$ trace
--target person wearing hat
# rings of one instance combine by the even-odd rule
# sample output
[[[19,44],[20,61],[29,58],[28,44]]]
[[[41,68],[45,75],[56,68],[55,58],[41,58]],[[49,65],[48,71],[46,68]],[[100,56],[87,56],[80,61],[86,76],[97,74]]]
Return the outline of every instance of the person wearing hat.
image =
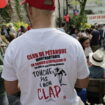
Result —
[[[93,78],[104,78],[105,68],[105,53],[103,49],[98,49],[96,52],[92,53],[90,53],[89,58],[89,60],[92,65],[93,66],[89,67],[90,73],[90,77]]]
[[[81,88],[86,88],[88,84],[88,80],[89,72],[84,53],[82,48],[78,41],[65,33],[62,32],[53,27],[53,15],[55,8],[55,0],[26,0],[22,3],[24,4],[25,3],[32,25],[32,29],[16,39],[11,42],[7,48],[4,60],[4,67],[3,71],[2,76],[5,80],[5,87],[8,94],[14,94],[20,91],[21,93],[21,104],[24,105],[83,105],[74,88],[75,86]]]

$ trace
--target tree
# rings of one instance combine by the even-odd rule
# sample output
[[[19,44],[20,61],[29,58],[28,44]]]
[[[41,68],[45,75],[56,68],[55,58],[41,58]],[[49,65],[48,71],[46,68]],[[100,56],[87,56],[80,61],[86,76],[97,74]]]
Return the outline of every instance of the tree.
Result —
[[[58,23],[60,28],[62,22],[61,18],[61,14],[60,10],[61,12],[60,7],[60,0],[58,0],[58,10],[59,14]]]
[[[5,22],[10,22],[11,20],[11,12],[12,14],[11,4],[9,2],[9,5],[7,7],[0,9],[0,16],[2,17]]]
[[[73,6],[72,7],[73,10],[74,8],[74,10],[79,8],[76,7],[80,7],[79,10],[80,8],[80,12],[78,16],[76,15],[77,16],[73,15],[73,17],[71,14],[72,18],[70,20],[69,26],[75,25],[78,29],[82,29],[81,28],[87,21],[86,13],[85,8],[87,3],[90,4],[92,4],[97,7],[100,6],[102,6],[104,4],[103,1],[104,0],[67,0],[69,5]],[[91,13],[92,13],[91,9],[90,11],[87,11]],[[66,0],[65,1],[66,3]]]
[[[68,0],[66,0],[66,16],[68,13]]]
[[[103,5],[102,0],[78,0],[78,1],[80,5],[80,12],[78,26],[82,27],[81,26],[81,23],[84,22],[84,18],[86,17],[85,11],[86,3],[88,2],[89,4],[89,1],[92,5],[92,3],[97,5],[98,6],[102,6]]]
[[[80,15],[84,15],[86,3],[87,3],[87,0],[78,0],[78,1],[80,5]]]
[[[84,22],[84,18],[86,18],[86,15],[85,15],[85,6],[86,6],[87,0],[69,0],[69,2],[71,5],[73,5],[74,9],[77,9],[76,6],[79,5],[80,8],[80,12],[78,16],[75,16],[73,17],[73,21],[75,21],[74,23],[76,23],[75,25],[76,25],[76,27],[80,28],[81,27],[81,23],[83,23]],[[86,20],[86,19],[85,20]]]
[[[86,16],[85,12],[85,8],[87,1],[88,0],[78,0],[78,1],[80,5],[80,12],[78,20],[79,18],[79,20],[77,24],[78,27],[81,27],[81,23],[84,23],[84,18],[86,18],[85,14]]]
[[[15,5],[16,11],[20,21],[22,21],[22,17],[20,13],[21,9],[20,4],[20,0],[15,0]]]

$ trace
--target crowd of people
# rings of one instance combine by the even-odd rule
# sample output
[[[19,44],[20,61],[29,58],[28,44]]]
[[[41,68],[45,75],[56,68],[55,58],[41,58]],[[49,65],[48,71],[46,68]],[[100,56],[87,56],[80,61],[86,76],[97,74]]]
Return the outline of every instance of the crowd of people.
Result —
[[[92,25],[91,28],[85,30],[79,31],[75,28],[71,30],[70,28],[70,36],[71,36],[78,40],[82,46],[83,49],[86,57],[88,66],[89,66],[90,74],[90,78],[96,78],[100,79],[105,78],[105,65],[103,65],[105,62],[104,55],[105,57],[104,49],[105,33],[105,25]],[[27,29],[23,26],[22,26],[16,31],[13,25],[14,24],[9,24],[8,26],[4,25],[2,25],[0,33],[0,73],[2,72],[3,66],[3,61],[4,53],[7,47],[11,41],[25,33],[27,31],[31,29],[32,28],[28,26]],[[87,99],[86,96],[86,89],[80,89],[76,88],[78,95],[80,95],[85,104],[86,104]],[[10,105],[20,105],[19,100],[19,98],[17,102],[17,98],[14,96],[15,97],[8,96],[9,102],[10,100]],[[0,78],[0,93],[2,94],[4,91],[3,86],[3,82]],[[63,26],[62,28],[56,28],[59,30],[64,32],[65,34],[65,30]],[[85,91],[85,95],[83,96],[80,94],[84,92],[82,91]],[[64,22],[63,25],[64,27]],[[15,99],[16,101],[13,100]]]
[[[19,36],[20,36],[28,30],[32,29],[31,28],[31,26],[26,27],[22,26],[20,26],[20,27],[17,31],[15,28],[13,24],[11,23],[7,25],[1,25],[0,30],[0,34],[3,41],[7,44],[13,40],[14,39],[18,37]],[[4,39],[4,37],[5,37],[5,38]]]
[[[85,55],[87,59],[87,63],[89,67],[90,73],[90,78],[96,78],[100,79],[105,78],[105,65],[103,65],[105,62],[104,58],[105,54],[103,49],[101,48],[104,48],[105,34],[105,25],[96,25],[92,26],[90,27],[92,28],[84,30],[80,31],[79,31],[75,28],[69,31],[71,32],[70,35],[71,36],[77,39],[80,43],[81,44],[84,51]],[[25,33],[27,31],[31,29],[32,28],[28,26],[27,29],[23,26],[22,26],[17,30],[19,31],[16,31],[13,25],[14,24],[9,24],[8,26],[4,25],[2,25],[0,33],[0,69],[1,67],[0,72],[1,74],[3,67],[3,61],[4,53],[6,49],[6,48],[9,44],[11,41]],[[80,94],[82,99],[86,105],[87,97],[86,99],[86,92],[85,94],[83,97],[81,94],[81,92],[85,91],[85,92],[87,91],[84,89],[77,89],[78,94]],[[17,98],[15,97],[8,96],[9,102],[10,100],[10,105],[12,104],[15,98],[17,100]],[[4,85],[1,85],[2,84],[4,83],[1,81],[0,80],[1,84],[0,82],[0,88],[1,94],[4,91],[3,86]],[[65,32],[64,27],[61,28],[56,28],[59,30]],[[16,100],[15,103],[15,104],[12,105],[15,105],[19,105],[20,103],[19,102],[19,98],[17,102]],[[63,25],[64,26],[64,22]]]
[[[74,25],[73,28],[69,30],[70,35],[78,40],[82,46],[83,49],[86,57],[88,66],[90,71],[90,76],[89,76],[90,78],[99,79],[105,79],[105,24],[94,24],[96,25],[92,25],[91,28],[90,28],[83,30],[79,31]],[[87,95],[86,89],[77,89],[78,95],[81,97],[85,104],[86,104],[87,97],[85,96],[87,96],[86,93]],[[99,100],[99,99],[95,97],[95,95],[89,99],[93,98],[91,99],[93,100],[92,102],[91,100],[87,100],[91,102],[91,103],[96,103],[94,102],[93,101],[97,101],[96,102]],[[65,28],[66,29],[64,24],[63,22],[61,29],[57,28],[61,31],[65,32]],[[91,95],[95,93],[91,93],[90,93]]]
[[[20,36],[27,31],[31,29],[31,28],[29,25],[26,29],[24,26],[20,26],[20,27],[17,31],[15,28],[13,24],[11,23],[7,25],[1,25],[0,30],[0,105],[7,105],[9,99],[9,104],[12,105],[20,105],[20,100],[15,96],[9,96],[8,94],[8,99],[6,93],[5,92],[3,84],[4,84],[3,81],[2,77],[1,79],[1,75],[3,68],[3,62],[4,56],[6,49],[11,42],[13,40]]]
[[[20,105],[20,97],[21,99],[21,104],[24,105],[83,105],[87,105],[86,89],[88,84],[88,77],[92,78],[105,79],[105,48],[104,44],[105,38],[105,25],[93,25],[88,29],[79,31],[75,26],[69,30],[70,35],[66,34],[64,27],[64,23],[61,28],[53,28],[52,17],[55,9],[55,5],[54,0],[43,0],[44,2],[41,0],[27,0],[22,2],[30,5],[26,5],[29,13],[28,14],[30,19],[32,23],[32,31],[30,26],[26,28],[22,26],[16,31],[12,23],[8,25],[9,26],[4,25],[0,28],[0,104],[5,105]],[[3,78],[5,81],[5,90],[3,84]],[[4,63],[2,62],[4,58]],[[2,72],[2,79],[1,77]],[[6,49],[6,54],[5,51]],[[3,67],[4,64],[4,69]],[[89,72],[90,69],[90,74]],[[5,56],[4,55],[5,52]]]
[[[98,60],[96,61],[100,60],[104,62],[104,51],[105,50],[101,51],[99,50],[103,48],[104,50],[105,45],[105,25],[92,25],[90,29],[83,30],[80,32],[74,31],[73,35],[72,33],[73,38],[75,34],[75,38],[77,38],[82,46],[86,57],[87,58],[87,62],[90,69],[90,77],[93,78],[105,78],[104,75],[105,74],[104,65],[102,70],[96,70],[99,69],[98,66],[99,65],[95,63],[96,67],[96,69],[93,68],[94,63],[93,63],[91,59],[92,59],[91,56],[92,55],[94,56],[94,59]],[[98,62],[100,66],[102,63],[102,62]],[[97,58],[95,58],[96,55]],[[100,53],[98,52],[100,51]]]

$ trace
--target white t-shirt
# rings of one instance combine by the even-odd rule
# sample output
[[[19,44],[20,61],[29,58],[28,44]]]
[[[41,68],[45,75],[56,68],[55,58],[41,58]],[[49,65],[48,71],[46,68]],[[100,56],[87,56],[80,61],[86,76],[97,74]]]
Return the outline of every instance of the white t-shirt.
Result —
[[[84,53],[85,51],[85,55],[86,57],[89,56],[90,53],[92,53],[92,51],[91,47],[88,47],[87,49],[86,47]]]
[[[79,99],[74,88],[76,80],[78,79],[82,79],[86,78],[89,74],[89,71],[86,62],[85,56],[81,46],[80,45],[78,41],[66,34],[54,28],[44,28],[40,29],[33,29],[25,33],[25,34],[14,40],[12,42],[9,46],[6,52],[4,62],[4,68],[2,76],[5,80],[12,81],[18,80],[19,82],[21,93],[21,101],[22,105],[78,105]]]

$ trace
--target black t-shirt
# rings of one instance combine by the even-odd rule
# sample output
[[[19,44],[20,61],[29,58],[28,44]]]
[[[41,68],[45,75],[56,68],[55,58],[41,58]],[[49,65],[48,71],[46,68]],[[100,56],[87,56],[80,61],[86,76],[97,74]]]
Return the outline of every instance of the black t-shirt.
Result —
[[[92,32],[92,36],[91,45],[94,46],[99,45],[100,39],[100,32],[96,30],[95,30],[93,31]]]

